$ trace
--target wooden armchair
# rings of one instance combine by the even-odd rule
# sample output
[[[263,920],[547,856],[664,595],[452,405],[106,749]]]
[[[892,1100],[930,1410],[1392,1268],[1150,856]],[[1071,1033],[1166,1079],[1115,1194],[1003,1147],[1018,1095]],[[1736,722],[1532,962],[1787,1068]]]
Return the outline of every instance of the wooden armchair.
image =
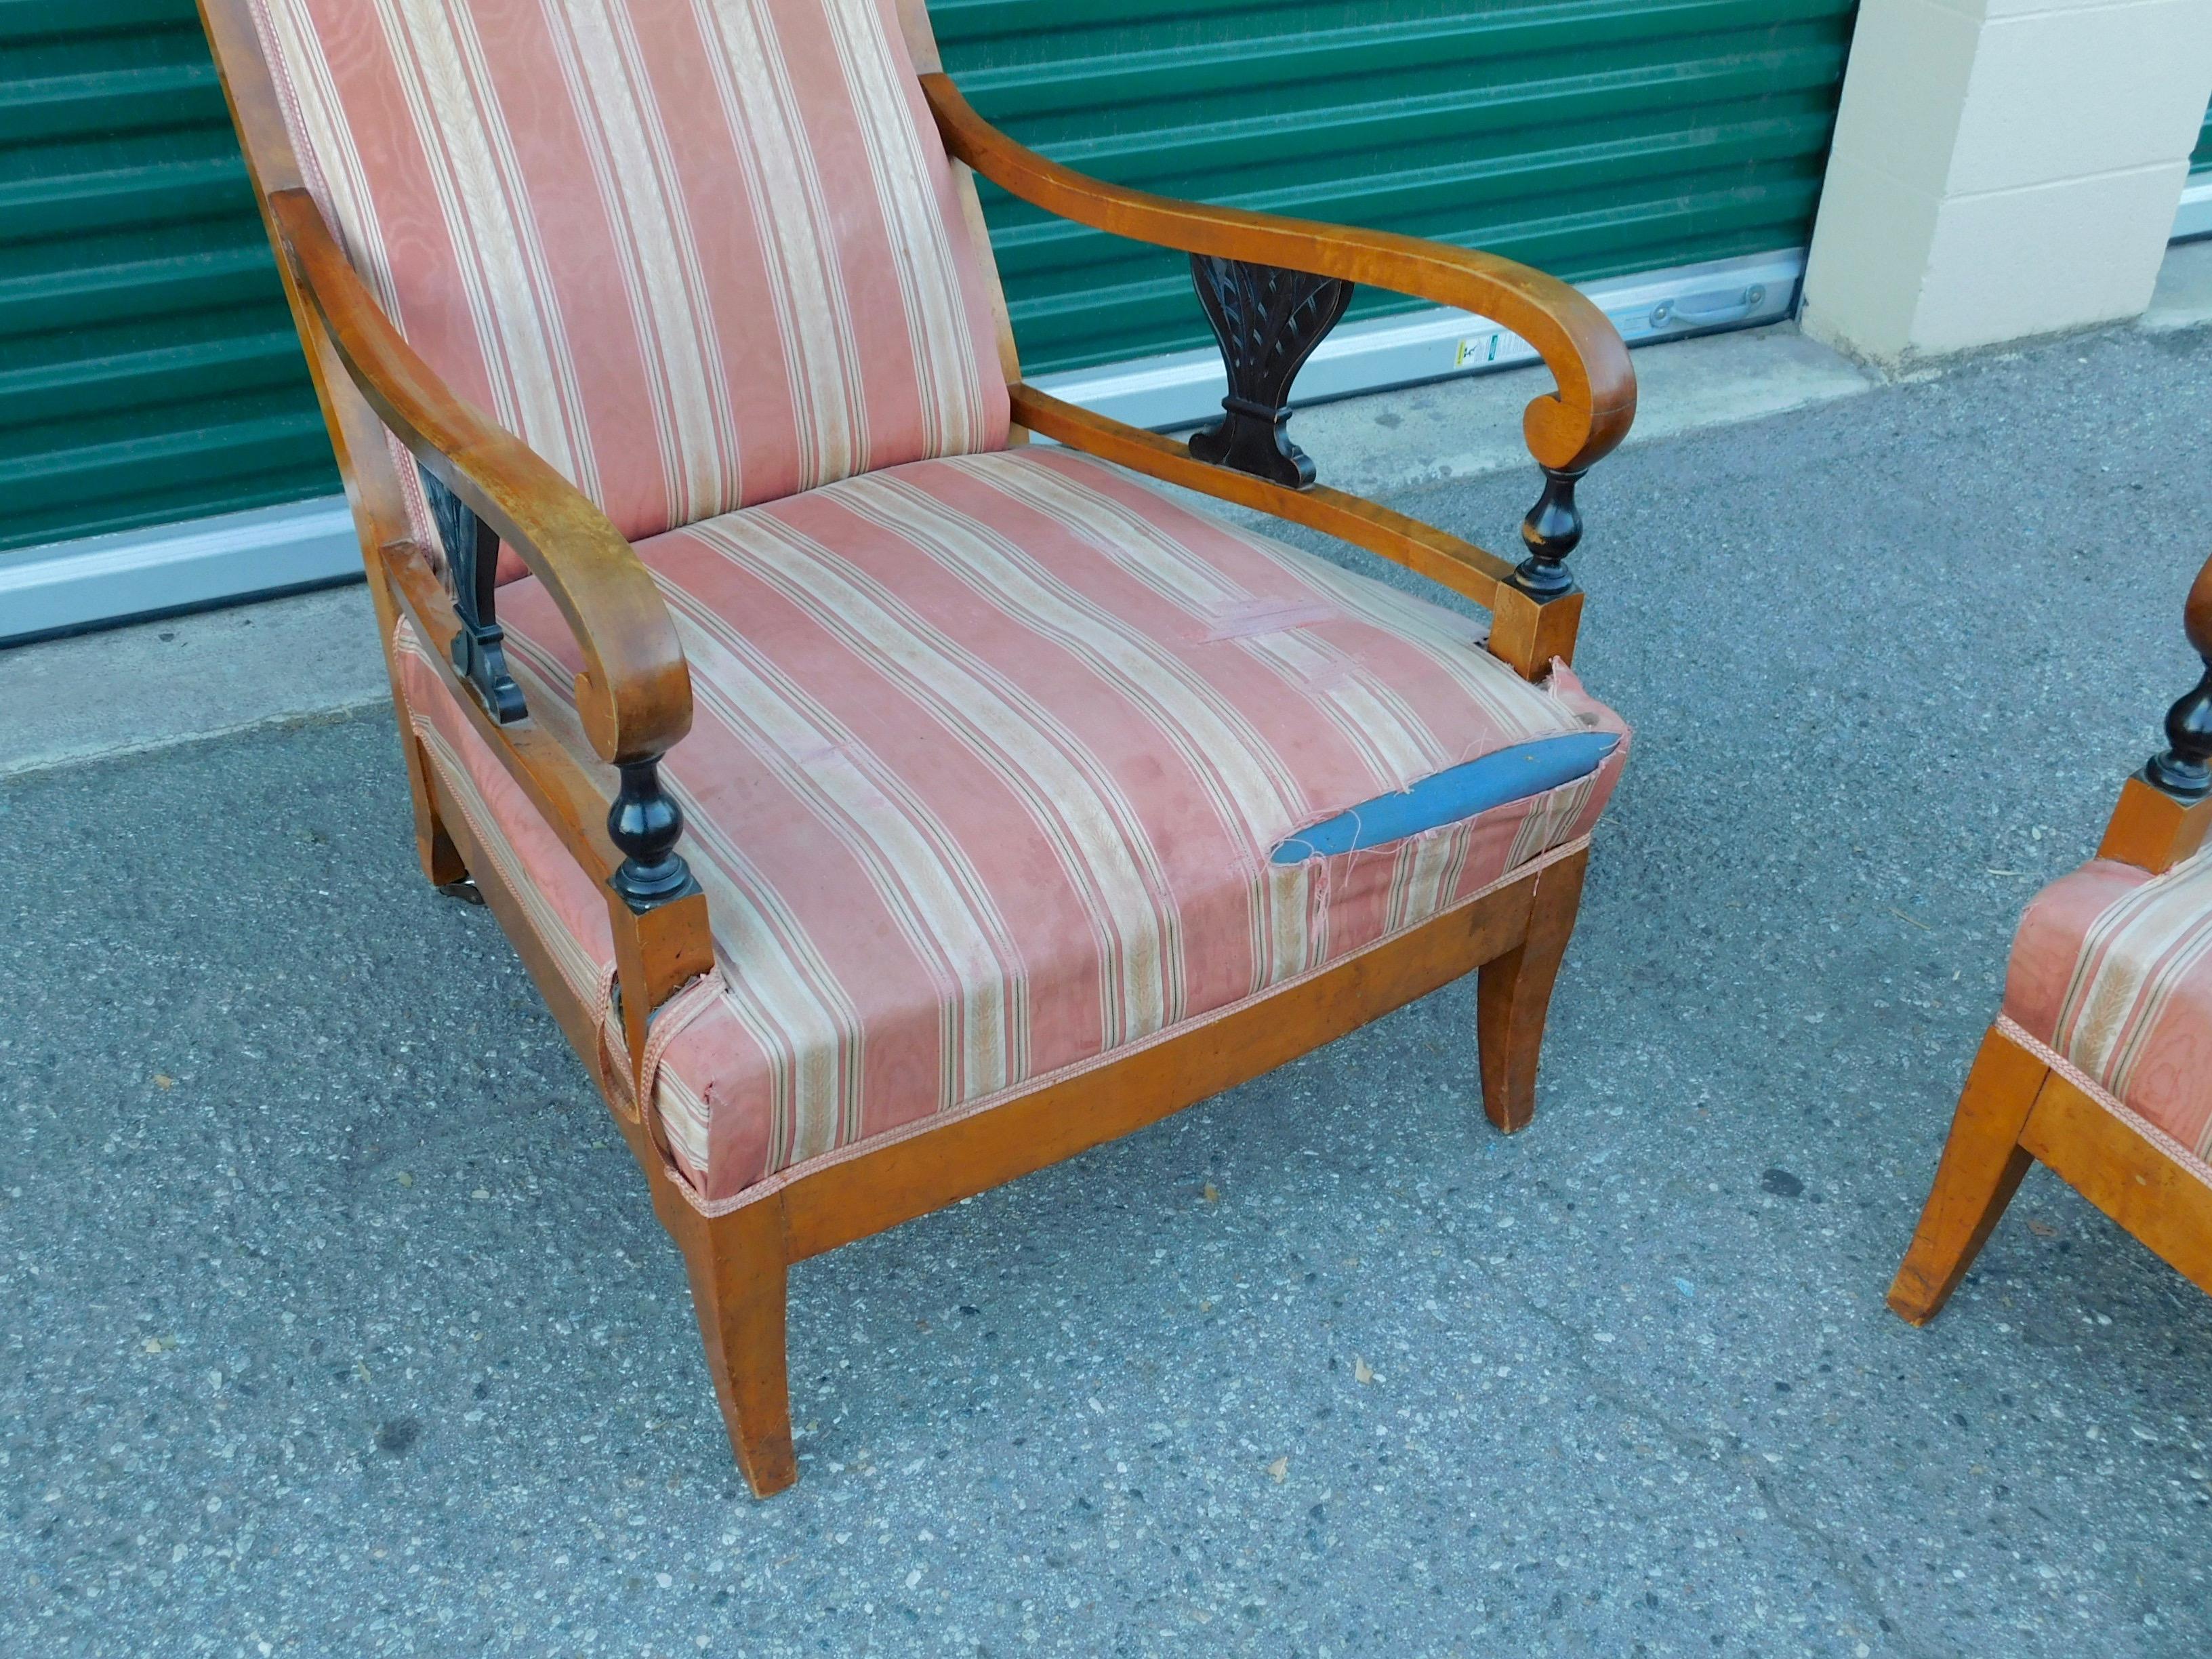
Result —
[[[1626,760],[1627,731],[1567,670],[1582,600],[1563,563],[1581,534],[1574,484],[1627,430],[1635,395],[1625,349],[1603,317],[1565,284],[1480,252],[1159,199],[1085,179],[1017,146],[979,118],[939,70],[921,6],[884,0],[764,0],[747,7],[202,0],[354,507],[393,679],[422,867],[439,886],[489,904],[602,1089],[685,1261],[732,1446],[758,1493],[795,1480],[784,1370],[787,1267],[1152,1122],[1477,969],[1482,1092],[1500,1128],[1527,1123],[1549,993],[1576,916],[1589,832]],[[1481,312],[1529,338],[1557,380],[1525,420],[1545,481],[1518,564],[1313,480],[1284,431],[1291,380],[1359,282]],[[1084,412],[1023,385],[968,167],[1066,216],[1188,252],[1230,374],[1223,421],[1183,444]],[[1488,640],[1455,615],[1176,504],[1134,472],[1316,527],[1407,565],[1490,609]]]
[[[1969,1073],[1924,1212],[1887,1299],[1893,1310],[1916,1326],[1934,1318],[1962,1279],[2033,1161],[2039,1159],[2200,1287],[2212,1292],[2212,852],[2203,849],[2212,815],[2212,564],[2207,562],[2187,597],[2185,629],[2207,673],[2167,714],[2168,746],[2126,781],[2095,859],[2045,888],[2026,910],[2013,949],[2003,1006]]]

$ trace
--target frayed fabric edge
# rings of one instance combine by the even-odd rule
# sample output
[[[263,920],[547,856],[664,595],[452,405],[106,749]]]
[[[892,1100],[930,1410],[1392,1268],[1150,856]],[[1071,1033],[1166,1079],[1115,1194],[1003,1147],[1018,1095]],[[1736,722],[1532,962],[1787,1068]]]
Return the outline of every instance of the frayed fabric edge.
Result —
[[[650,1101],[665,1131],[665,1113],[658,1102],[659,1073],[667,1048],[695,1018],[727,993],[718,967],[693,979],[654,1012],[651,1018],[641,1069],[644,1099]],[[596,1013],[601,1042],[608,1054],[610,1079],[630,1107],[625,1116],[632,1122],[643,1122],[637,1097],[629,1084],[627,1037],[614,1008],[615,969],[610,966],[604,975]]]

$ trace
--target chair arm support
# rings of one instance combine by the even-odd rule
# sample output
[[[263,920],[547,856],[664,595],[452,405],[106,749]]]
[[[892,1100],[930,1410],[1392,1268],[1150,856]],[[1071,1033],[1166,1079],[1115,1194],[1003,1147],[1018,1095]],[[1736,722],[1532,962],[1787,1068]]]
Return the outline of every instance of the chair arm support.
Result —
[[[2201,678],[2168,711],[2165,720],[2166,749],[2153,754],[2142,769],[2126,781],[2097,855],[2160,873],[2198,852],[2212,835],[2212,559],[2198,571],[2185,603],[2184,633],[2204,667]]]
[[[1185,447],[1164,436],[1061,400],[1023,382],[1010,388],[1012,415],[1018,423],[1054,441],[1187,489],[1310,527],[1375,553],[1493,611],[1513,575],[1513,566],[1488,551],[1406,515],[1346,492],[1316,484],[1301,490],[1195,459]]]
[[[1313,528],[1376,554],[1456,592],[1491,611],[1493,624],[1487,647],[1528,680],[1539,681],[1549,674],[1555,659],[1571,660],[1583,602],[1579,590],[1539,599],[1517,585],[1515,568],[1489,551],[1413,518],[1346,492],[1316,484],[1299,489],[1198,459],[1182,443],[1056,398],[1024,382],[1010,387],[1012,416],[1019,424],[1056,442],[1174,484]]]
[[[529,447],[460,399],[404,339],[356,273],[306,191],[293,187],[270,192],[267,202],[302,294],[319,317],[350,380],[404,446],[519,554],[550,593],[579,642],[586,665],[574,688],[583,728],[594,750],[608,763],[623,768],[656,760],[690,729],[692,708],[688,666],[663,598],[631,547],[593,503]]]
[[[2192,800],[2212,793],[2212,559],[2198,571],[2185,603],[2184,631],[2191,647],[2205,667],[2198,684],[2172,706],[2165,720],[2167,749],[2152,757],[2144,772],[2148,781],[2172,795]]]
[[[1534,459],[1552,471],[1580,472],[1613,450],[1629,430],[1636,407],[1636,380],[1624,342],[1606,316],[1577,290],[1550,276],[1494,255],[1404,236],[1183,202],[1104,183],[1062,167],[1016,143],[981,118],[942,72],[927,72],[919,79],[950,154],[1018,198],[1064,218],[1119,235],[1195,254],[1255,263],[1372,286],[1479,314],[1510,328],[1538,352],[1555,377],[1558,390],[1530,402],[1524,414],[1523,434]]]

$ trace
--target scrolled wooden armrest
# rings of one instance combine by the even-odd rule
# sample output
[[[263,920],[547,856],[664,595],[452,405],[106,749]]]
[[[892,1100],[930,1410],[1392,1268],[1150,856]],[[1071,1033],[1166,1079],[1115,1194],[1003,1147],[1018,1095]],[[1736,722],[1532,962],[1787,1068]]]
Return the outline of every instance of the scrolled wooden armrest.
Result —
[[[925,72],[919,79],[951,154],[1013,195],[1061,217],[1104,231],[1191,253],[1255,263],[1376,287],[1481,315],[1513,331],[1537,351],[1554,375],[1558,390],[1528,404],[1522,425],[1530,453],[1546,469],[1577,473],[1612,451],[1629,430],[1637,404],[1635,377],[1625,344],[1608,319],[1581,293],[1555,277],[1493,255],[1408,237],[1181,201],[1103,183],[1059,165],[1018,143],[981,118],[943,72]]]
[[[580,645],[586,665],[574,689],[584,731],[601,758],[618,767],[650,761],[665,753],[690,727],[692,705],[688,665],[662,597],[631,547],[592,502],[533,451],[459,398],[398,332],[332,237],[310,195],[294,187],[270,192],[267,201],[302,293],[314,309],[351,380],[407,449],[516,551],[549,591]]]

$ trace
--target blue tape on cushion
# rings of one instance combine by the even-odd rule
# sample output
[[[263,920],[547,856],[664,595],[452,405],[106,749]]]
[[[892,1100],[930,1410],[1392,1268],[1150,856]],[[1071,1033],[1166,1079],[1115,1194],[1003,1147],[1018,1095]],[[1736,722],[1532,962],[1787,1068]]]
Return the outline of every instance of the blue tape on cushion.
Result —
[[[1397,841],[1578,780],[1595,771],[1618,744],[1616,734],[1594,732],[1569,734],[1515,745],[1428,776],[1406,791],[1375,798],[1285,840],[1273,851],[1273,863],[1285,865]]]

